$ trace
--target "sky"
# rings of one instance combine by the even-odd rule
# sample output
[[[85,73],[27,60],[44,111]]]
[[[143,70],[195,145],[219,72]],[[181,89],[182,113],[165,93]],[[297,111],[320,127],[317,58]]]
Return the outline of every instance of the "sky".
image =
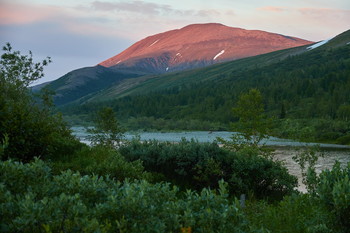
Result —
[[[45,70],[45,77],[39,80],[36,84],[56,79],[73,70],[84,67],[93,66],[121,52],[136,42],[148,36],[174,29],[178,29],[190,24],[201,23],[221,23],[228,26],[253,30],[257,29],[314,41],[319,41],[331,38],[345,31],[350,29],[350,0],[245,0],[124,0],[0,0],[0,45],[10,42],[13,48],[27,55],[29,50],[33,52],[35,61],[39,61],[50,55],[53,61]]]

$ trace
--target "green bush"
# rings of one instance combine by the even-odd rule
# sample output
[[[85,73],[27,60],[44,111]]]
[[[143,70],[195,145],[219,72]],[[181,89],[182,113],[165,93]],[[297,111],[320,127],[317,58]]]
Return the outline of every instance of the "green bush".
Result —
[[[271,232],[278,233],[278,232],[309,233],[321,233],[338,232],[334,223],[334,217],[319,201],[306,194],[302,194],[298,195],[294,195],[286,197],[279,203],[272,205],[265,202],[255,202],[247,204],[246,212],[251,224],[256,228],[263,227]]]
[[[321,202],[325,204],[328,209],[335,214],[337,223],[345,229],[350,229],[350,164],[349,162],[345,168],[341,168],[340,163],[338,162],[334,165],[332,170],[326,170],[321,173],[319,177],[319,183],[316,189],[316,193]]]
[[[350,145],[350,134],[348,134],[348,135],[337,138],[336,142],[339,144],[348,145]]]
[[[52,160],[52,166],[55,174],[58,174],[62,171],[69,169],[74,171],[79,172],[84,175],[88,175],[109,176],[109,177],[117,180],[122,181],[126,179],[139,179],[152,180],[151,174],[144,171],[144,168],[141,161],[137,160],[138,161],[129,162],[115,150],[109,147],[101,146],[93,146],[95,147],[84,146],[81,150],[77,151],[72,155],[70,155],[63,157],[59,157],[58,159]]]
[[[187,230],[195,232],[264,232],[252,228],[237,203],[229,201],[224,182],[220,182],[218,194],[208,189],[204,189],[199,193],[188,191],[182,194],[177,187],[166,183],[151,184],[145,181],[119,183],[109,178],[95,176],[81,175],[68,170],[58,175],[53,175],[49,167],[40,159],[26,164],[10,161],[0,162],[0,216],[1,220],[0,227],[0,232],[179,232]]]
[[[221,148],[215,143],[199,143],[193,140],[189,141],[184,140],[175,144],[167,142],[150,141],[142,142],[135,139],[130,142],[120,147],[120,153],[130,161],[141,160],[146,170],[163,174],[167,180],[173,182],[181,187],[192,188],[199,190],[205,187],[217,188],[217,184],[219,180],[224,179],[229,185],[230,193],[237,195],[251,192],[256,196],[260,198],[280,198],[284,195],[291,193],[297,184],[296,178],[290,175],[287,170],[280,163],[269,160],[254,154],[234,153]]]

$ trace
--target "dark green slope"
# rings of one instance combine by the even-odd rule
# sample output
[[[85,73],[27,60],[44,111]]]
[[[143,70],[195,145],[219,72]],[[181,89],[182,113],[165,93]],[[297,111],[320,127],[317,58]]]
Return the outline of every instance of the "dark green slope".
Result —
[[[299,54],[306,51],[307,46],[302,46],[300,47],[283,50],[261,55],[223,63],[210,66],[205,68],[195,69],[187,71],[170,73],[171,74],[154,75],[132,80],[126,80],[105,90],[103,90],[95,96],[90,97],[88,101],[104,101],[110,99],[131,95],[145,94],[150,92],[159,91],[171,88],[211,80],[228,76],[233,72],[244,71],[261,67],[278,62],[285,59],[290,56]]]
[[[75,70],[54,81],[51,82],[44,87],[46,87],[55,92],[54,101],[56,105],[62,105],[73,102],[78,99],[94,94],[99,91],[119,83],[123,80],[138,77],[144,75],[144,73],[116,70],[111,69],[100,66],[96,66],[94,67],[88,67]]]

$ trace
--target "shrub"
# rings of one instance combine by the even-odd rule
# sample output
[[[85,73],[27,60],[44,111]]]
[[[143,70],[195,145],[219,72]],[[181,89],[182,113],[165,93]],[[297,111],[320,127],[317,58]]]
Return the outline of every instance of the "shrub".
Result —
[[[229,185],[230,193],[236,195],[251,192],[260,198],[268,197],[277,198],[292,192],[297,183],[296,178],[290,175],[287,170],[279,163],[260,157],[253,153],[250,155],[243,153],[230,152],[221,148],[215,143],[199,143],[193,140],[189,141],[183,140],[176,144],[154,141],[140,142],[136,139],[120,147],[120,152],[127,160],[132,161],[140,159],[145,167],[147,171],[162,173],[168,181],[174,182],[182,187],[188,188],[191,187],[199,190],[205,187],[217,188],[217,184],[219,180],[224,179]]]
[[[88,175],[109,176],[109,177],[117,180],[122,181],[126,179],[141,179],[152,180],[151,174],[144,171],[144,168],[141,161],[137,160],[132,162],[129,162],[115,150],[109,147],[101,146],[96,146],[92,147],[84,146],[81,150],[77,151],[74,155],[65,156],[64,158],[60,158],[52,161],[52,165],[55,173],[58,174],[62,171],[69,169],[74,171],[79,172],[84,175]]]
[[[324,233],[335,232],[336,227],[334,224],[334,219],[331,213],[315,199],[306,194],[301,194],[299,195],[294,195],[286,197],[279,203],[272,205],[265,202],[255,202],[247,204],[246,212],[251,223],[256,228],[263,227],[271,232],[285,232],[302,233],[306,232],[311,233]]]
[[[119,183],[109,178],[87,175],[83,176],[70,170],[63,172],[59,175],[53,175],[47,165],[39,159],[26,164],[10,161],[0,162],[0,215],[1,221],[0,226],[1,232],[150,232],[178,232],[186,230],[197,232],[262,232],[251,227],[237,203],[229,201],[224,183],[220,182],[218,194],[209,189],[204,189],[199,193],[188,191],[184,194],[179,192],[178,188],[167,183],[151,184],[145,181]]]
[[[335,214],[337,223],[345,229],[350,229],[350,164],[349,162],[345,168],[341,168],[340,163],[336,162],[332,169],[333,170],[328,170],[322,171],[319,177],[319,183],[316,188],[316,192],[317,196],[320,200],[329,210]]]

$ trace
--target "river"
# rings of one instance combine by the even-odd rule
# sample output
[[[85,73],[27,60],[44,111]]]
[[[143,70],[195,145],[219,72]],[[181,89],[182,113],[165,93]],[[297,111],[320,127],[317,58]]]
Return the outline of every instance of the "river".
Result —
[[[301,175],[301,171],[297,163],[293,161],[292,157],[301,151],[305,146],[320,145],[321,151],[325,156],[319,159],[316,165],[316,170],[319,174],[322,170],[331,168],[337,159],[344,167],[350,160],[350,146],[331,144],[305,143],[286,139],[282,139],[274,137],[270,137],[263,141],[264,144],[275,148],[274,157],[276,160],[283,161],[286,168],[289,170],[290,174],[297,176],[299,180],[299,190],[305,192],[305,187],[301,182],[302,178]],[[131,133],[129,132],[125,134],[125,139],[130,140],[137,135],[139,136],[141,141],[154,140],[163,141],[178,142],[183,138],[189,140],[194,139],[200,142],[213,142],[218,136],[228,141],[233,133],[231,132],[221,132],[195,131],[190,132],[147,132]],[[87,138],[88,134],[84,127],[72,127],[73,133],[83,142],[89,144]]]

